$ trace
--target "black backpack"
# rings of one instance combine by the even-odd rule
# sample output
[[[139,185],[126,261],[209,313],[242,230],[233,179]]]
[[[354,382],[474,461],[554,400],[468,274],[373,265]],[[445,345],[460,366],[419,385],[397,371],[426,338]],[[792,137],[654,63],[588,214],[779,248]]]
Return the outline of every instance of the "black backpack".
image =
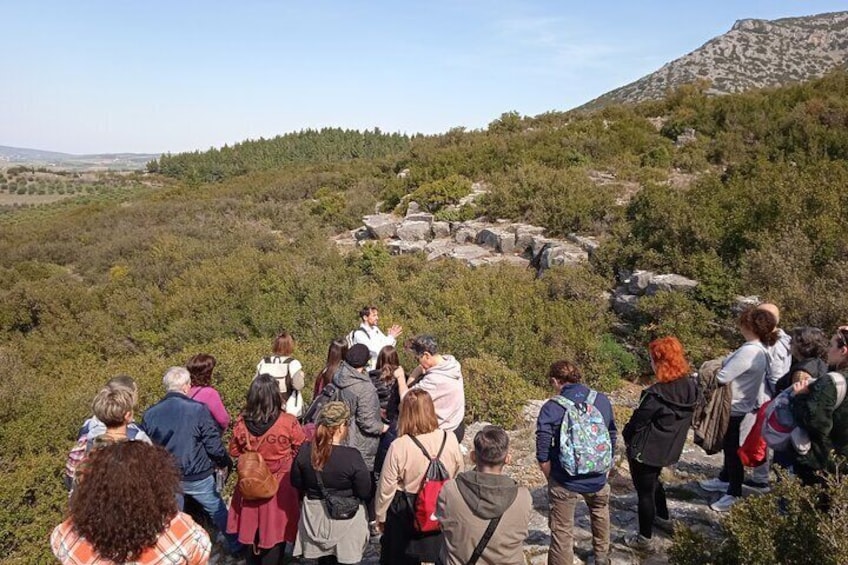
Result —
[[[325,405],[330,402],[340,400],[340,390],[335,384],[331,382],[324,387],[321,392],[313,401],[302,418],[302,423],[304,424],[315,423],[318,414]]]

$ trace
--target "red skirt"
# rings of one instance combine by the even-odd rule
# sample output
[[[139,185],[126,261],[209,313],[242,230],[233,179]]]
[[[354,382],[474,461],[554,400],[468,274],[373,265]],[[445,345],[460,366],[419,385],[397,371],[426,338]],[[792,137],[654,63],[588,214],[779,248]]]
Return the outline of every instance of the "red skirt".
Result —
[[[291,485],[290,472],[293,460],[289,459],[281,462],[278,469],[274,469],[273,462],[269,462],[269,467],[278,479],[280,485],[275,497],[265,500],[244,500],[237,487],[233,493],[228,518],[227,533],[238,533],[238,540],[245,545],[255,545],[263,549],[269,549],[283,542],[294,543],[297,535],[300,507],[299,492]]]

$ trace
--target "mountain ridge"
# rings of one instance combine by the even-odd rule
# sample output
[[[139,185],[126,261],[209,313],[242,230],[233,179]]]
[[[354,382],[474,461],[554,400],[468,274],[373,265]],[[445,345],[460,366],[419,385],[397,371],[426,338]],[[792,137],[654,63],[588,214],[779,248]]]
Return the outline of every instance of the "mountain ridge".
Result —
[[[685,84],[703,80],[709,81],[708,93],[718,95],[739,92],[757,88],[778,86],[817,78],[838,67],[848,68],[848,11],[767,20],[749,18],[737,20],[728,32],[713,38],[689,53],[667,63],[658,70],[630,83],[610,91],[580,106],[579,110],[590,110],[617,103],[636,103],[663,98],[667,92]]]

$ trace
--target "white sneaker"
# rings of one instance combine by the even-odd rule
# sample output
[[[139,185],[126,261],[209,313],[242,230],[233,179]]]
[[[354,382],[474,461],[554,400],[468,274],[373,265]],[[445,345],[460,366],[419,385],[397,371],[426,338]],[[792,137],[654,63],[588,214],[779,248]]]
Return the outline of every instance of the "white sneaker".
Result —
[[[708,492],[726,492],[729,486],[729,482],[723,481],[717,478],[702,480],[698,482],[700,488]]]
[[[710,505],[711,509],[718,512],[724,512],[729,511],[732,507],[738,500],[736,496],[725,494],[718,500]]]

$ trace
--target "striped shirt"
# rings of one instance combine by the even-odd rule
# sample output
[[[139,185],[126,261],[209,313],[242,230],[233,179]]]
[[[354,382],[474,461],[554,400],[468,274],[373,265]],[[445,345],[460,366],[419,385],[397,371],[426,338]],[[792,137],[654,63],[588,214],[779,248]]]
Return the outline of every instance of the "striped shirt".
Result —
[[[144,550],[136,561],[130,562],[124,565],[204,565],[208,563],[211,549],[210,539],[205,530],[194,522],[190,516],[180,512],[172,520],[165,531],[160,535],[155,545]],[[66,520],[53,530],[50,540],[52,552],[63,565],[113,565],[112,561],[100,557],[92,545],[75,531],[70,520]]]

